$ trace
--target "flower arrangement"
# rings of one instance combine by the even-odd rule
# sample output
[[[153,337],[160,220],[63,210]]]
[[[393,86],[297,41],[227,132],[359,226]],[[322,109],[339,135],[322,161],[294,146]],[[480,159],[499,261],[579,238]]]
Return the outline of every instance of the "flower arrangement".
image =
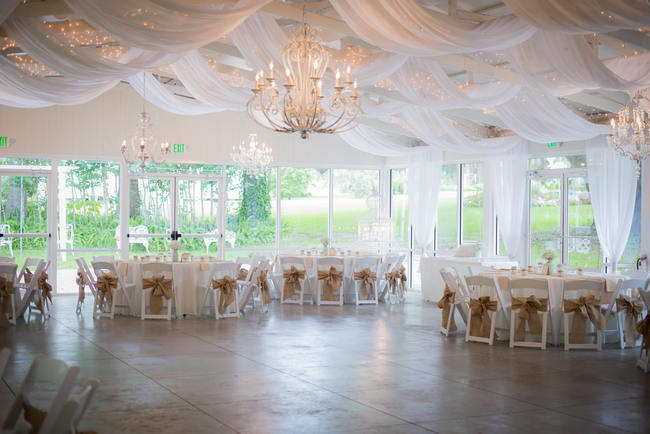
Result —
[[[319,241],[321,242],[323,255],[327,255],[328,250],[329,240],[328,238],[323,238]]]
[[[547,250],[542,255],[542,256],[547,262],[551,262],[554,259],[555,255],[553,251]]]
[[[169,243],[169,247],[172,251],[172,261],[174,262],[178,262],[179,258],[178,257],[178,252],[182,247],[182,243],[178,240],[173,240]]]

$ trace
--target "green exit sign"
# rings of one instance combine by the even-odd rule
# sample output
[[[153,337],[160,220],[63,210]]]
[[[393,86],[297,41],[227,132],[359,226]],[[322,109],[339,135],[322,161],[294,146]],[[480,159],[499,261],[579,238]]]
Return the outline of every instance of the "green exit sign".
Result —
[[[558,147],[558,142],[551,142],[547,143],[547,148],[554,148]]]
[[[8,137],[6,136],[0,136],[0,147],[8,147],[9,141]]]
[[[185,145],[181,143],[177,143],[173,144],[173,152],[176,153],[184,153],[184,147]]]

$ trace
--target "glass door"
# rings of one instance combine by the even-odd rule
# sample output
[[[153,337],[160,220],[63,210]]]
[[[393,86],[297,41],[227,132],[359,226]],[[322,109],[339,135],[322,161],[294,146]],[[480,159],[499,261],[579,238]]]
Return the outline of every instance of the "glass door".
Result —
[[[554,253],[556,263],[561,260],[562,246],[562,176],[542,176],[536,175],[530,178],[530,258],[529,263],[533,265],[545,262],[542,256],[545,251],[550,251]]]
[[[140,256],[162,254],[168,254],[170,237],[173,229],[174,204],[174,177],[139,175],[130,177],[129,184],[129,226],[127,234],[129,256]],[[120,232],[119,227],[115,234],[120,248],[119,236]]]
[[[176,229],[181,236],[181,241],[183,245],[183,251],[196,256],[214,256],[221,257],[224,247],[224,235],[223,226],[220,220],[220,205],[219,194],[222,182],[220,177],[200,177],[176,177],[176,199],[175,203]]]
[[[50,233],[48,229],[48,199],[49,195],[48,184],[49,174],[33,172],[0,172],[0,256],[13,257],[20,268],[26,258],[33,258],[48,259]]]
[[[593,268],[599,268],[602,262],[599,242],[595,226],[589,193],[587,178],[585,175],[566,176],[566,183],[568,206],[568,213],[566,233],[567,233],[568,258],[568,265],[572,267]]]

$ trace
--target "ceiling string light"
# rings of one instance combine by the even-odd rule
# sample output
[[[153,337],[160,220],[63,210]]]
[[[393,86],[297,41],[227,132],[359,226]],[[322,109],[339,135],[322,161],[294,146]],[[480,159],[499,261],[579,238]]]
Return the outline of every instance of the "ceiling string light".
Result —
[[[640,104],[642,99],[650,101],[641,91],[637,91],[626,105],[620,109],[617,116],[611,119],[610,123],[611,127],[610,143],[613,145],[617,153],[621,155],[632,159],[638,162],[642,161],[650,156],[650,123],[647,110]]]
[[[131,164],[135,162],[139,162],[140,168],[143,172],[148,164],[158,165],[165,162],[165,155],[169,153],[170,149],[170,145],[167,141],[163,141],[159,144],[153,133],[153,127],[150,116],[145,110],[146,92],[146,76],[143,71],[143,110],[138,116],[138,123],[134,135],[129,139],[123,139],[121,146],[121,151],[124,159],[127,164]]]
[[[233,145],[233,151],[231,155],[232,160],[238,165],[242,167],[246,173],[252,176],[257,176],[264,173],[273,160],[271,148],[266,146],[265,143],[259,144],[256,134],[249,134],[249,143],[247,146],[243,140],[237,149]]]
[[[247,113],[259,125],[277,132],[300,132],[301,138],[306,139],[309,133],[322,133],[329,134],[347,131],[357,126],[363,115],[357,90],[357,83],[352,81],[349,66],[347,68],[345,81],[342,82],[341,71],[337,69],[333,91],[323,105],[323,76],[327,68],[329,57],[328,51],[322,46],[319,32],[305,24],[300,28],[294,30],[289,37],[289,42],[282,52],[285,73],[284,96],[281,97],[276,82],[273,62],[270,64],[266,81],[263,70],[257,73],[252,97],[247,104]]]

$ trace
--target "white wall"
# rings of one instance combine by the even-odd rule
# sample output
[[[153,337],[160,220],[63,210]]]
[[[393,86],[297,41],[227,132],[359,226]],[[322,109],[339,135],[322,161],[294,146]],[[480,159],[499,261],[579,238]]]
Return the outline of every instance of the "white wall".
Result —
[[[75,106],[57,106],[40,109],[16,109],[0,105],[0,135],[16,138],[16,143],[8,148],[0,148],[0,156],[27,156],[32,157],[121,159],[120,146],[123,139],[132,135],[135,129],[138,114],[142,109],[142,98],[126,84],[121,84],[86,104]],[[273,148],[274,165],[357,167],[383,167],[385,158],[364,153],[349,146],[335,135],[315,134],[305,141],[296,134],[285,134],[272,132],[256,125],[244,112],[226,112],[197,116],[182,116],[169,113],[147,103],[147,111],[151,113],[156,136],[165,139],[171,143],[185,143],[185,154],[171,154],[167,161],[176,162],[219,164],[231,162],[230,155],[233,145],[237,145],[251,133],[257,133],[259,139]]]

